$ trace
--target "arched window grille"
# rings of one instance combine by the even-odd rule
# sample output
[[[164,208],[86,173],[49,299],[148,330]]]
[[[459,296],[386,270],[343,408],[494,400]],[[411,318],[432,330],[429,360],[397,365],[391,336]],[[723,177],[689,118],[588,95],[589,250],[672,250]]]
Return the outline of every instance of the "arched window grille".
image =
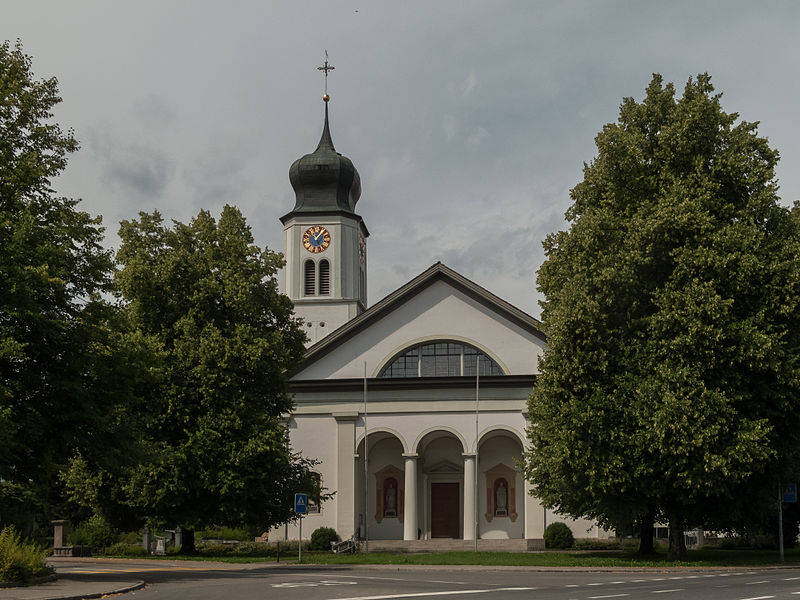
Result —
[[[438,341],[415,345],[407,349],[390,362],[378,376],[382,378],[441,377],[452,376],[475,376],[479,362],[481,376],[505,375],[500,366],[486,354],[469,345],[458,342],[446,341]]]
[[[315,295],[316,291],[316,266],[313,260],[306,260],[304,267],[305,276],[304,283],[304,295],[309,296]]]
[[[319,264],[319,295],[324,296],[330,295],[330,265],[328,261],[323,259]]]

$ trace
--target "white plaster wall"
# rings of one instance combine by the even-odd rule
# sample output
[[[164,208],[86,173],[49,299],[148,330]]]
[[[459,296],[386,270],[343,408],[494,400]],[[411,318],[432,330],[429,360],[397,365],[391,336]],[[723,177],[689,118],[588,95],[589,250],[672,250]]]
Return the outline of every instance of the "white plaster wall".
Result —
[[[370,413],[368,419],[369,432],[386,431],[394,433],[402,441],[408,452],[418,452],[418,443],[426,434],[439,431],[452,433],[464,446],[463,452],[475,452],[475,412],[426,412],[416,413]],[[513,430],[519,438],[525,439],[525,420],[520,411],[486,411],[479,414],[479,436],[483,436],[488,431],[505,427]],[[363,440],[364,432],[363,418],[357,424],[357,438]],[[431,399],[431,405],[435,407],[435,401]]]
[[[538,359],[545,345],[543,340],[442,281],[437,281],[365,330],[345,341],[335,351],[323,356],[294,376],[294,380],[362,377],[365,360],[369,376],[375,377],[383,365],[400,351],[416,342],[438,339],[450,339],[462,341],[476,346],[493,358],[510,374],[529,374],[538,372]]]
[[[300,419],[291,418],[287,424],[292,449],[301,451],[306,458],[317,459],[321,462],[313,469],[321,475],[322,484],[328,493],[337,489],[335,455],[336,457],[336,421],[330,416],[305,416]],[[314,530],[323,526],[336,528],[336,495],[331,499],[323,502],[320,512],[308,514],[303,520],[303,538],[308,540]],[[269,531],[269,541],[298,540],[299,527],[298,523],[293,523],[288,526],[279,526]],[[306,490],[296,490],[301,492]]]

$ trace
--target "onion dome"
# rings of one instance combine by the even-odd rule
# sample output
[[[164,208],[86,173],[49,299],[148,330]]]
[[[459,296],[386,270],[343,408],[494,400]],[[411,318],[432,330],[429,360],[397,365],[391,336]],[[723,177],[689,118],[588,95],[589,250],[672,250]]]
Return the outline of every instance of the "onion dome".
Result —
[[[360,177],[351,160],[335,150],[330,134],[328,112],[329,97],[325,93],[325,120],[321,138],[315,151],[300,158],[293,163],[289,171],[289,178],[296,195],[296,204],[290,215],[342,211],[353,213],[361,192]]]

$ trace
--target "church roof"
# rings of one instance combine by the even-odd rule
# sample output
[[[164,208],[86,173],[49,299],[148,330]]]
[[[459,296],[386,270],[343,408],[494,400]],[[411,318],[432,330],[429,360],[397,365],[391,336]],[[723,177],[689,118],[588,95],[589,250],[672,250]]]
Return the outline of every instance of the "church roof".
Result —
[[[355,217],[355,207],[361,193],[360,177],[351,160],[336,151],[330,133],[328,110],[328,101],[325,100],[325,117],[323,131],[318,145],[315,151],[296,160],[290,168],[289,177],[296,196],[296,204],[292,211],[280,219],[285,223],[290,217],[301,214],[347,213]]]
[[[342,343],[367,328],[372,324],[430,286],[439,281],[446,282],[483,305],[495,311],[542,340],[546,341],[540,321],[441,263],[437,262],[413,279],[385,297],[377,303],[327,336],[308,348],[303,364],[300,369],[339,347]]]

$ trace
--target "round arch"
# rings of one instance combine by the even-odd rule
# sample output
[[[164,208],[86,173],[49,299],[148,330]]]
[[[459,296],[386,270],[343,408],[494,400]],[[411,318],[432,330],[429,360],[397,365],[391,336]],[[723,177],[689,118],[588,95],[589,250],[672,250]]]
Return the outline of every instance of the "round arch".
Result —
[[[421,432],[416,439],[412,447],[411,453],[415,454],[419,454],[419,446],[422,440],[431,433],[439,432],[451,434],[454,437],[461,443],[462,448],[462,452],[467,453],[467,445],[463,436],[456,430],[448,426],[433,426]]]
[[[421,344],[441,342],[456,342],[468,345],[478,350],[490,358],[500,367],[504,374],[509,375],[510,371],[506,364],[501,360],[497,354],[484,345],[474,339],[456,335],[428,335],[411,340],[400,346],[397,346],[379,362],[371,375],[372,378],[377,378],[384,369],[387,366],[398,357],[414,347]]]
[[[367,433],[370,437],[377,433],[387,434],[396,438],[400,442],[403,449],[403,453],[408,454],[409,452],[408,445],[404,436],[392,428],[386,427],[377,427],[373,428],[370,428]],[[365,434],[363,432],[357,435],[356,440],[355,448],[358,449],[365,438]]]
[[[517,440],[524,451],[526,441],[525,437],[517,430],[511,426],[500,424],[496,424],[486,428],[479,433],[477,447],[472,449],[473,452],[477,451],[481,443],[488,439],[495,436],[498,432],[504,432],[512,435],[508,436]]]

